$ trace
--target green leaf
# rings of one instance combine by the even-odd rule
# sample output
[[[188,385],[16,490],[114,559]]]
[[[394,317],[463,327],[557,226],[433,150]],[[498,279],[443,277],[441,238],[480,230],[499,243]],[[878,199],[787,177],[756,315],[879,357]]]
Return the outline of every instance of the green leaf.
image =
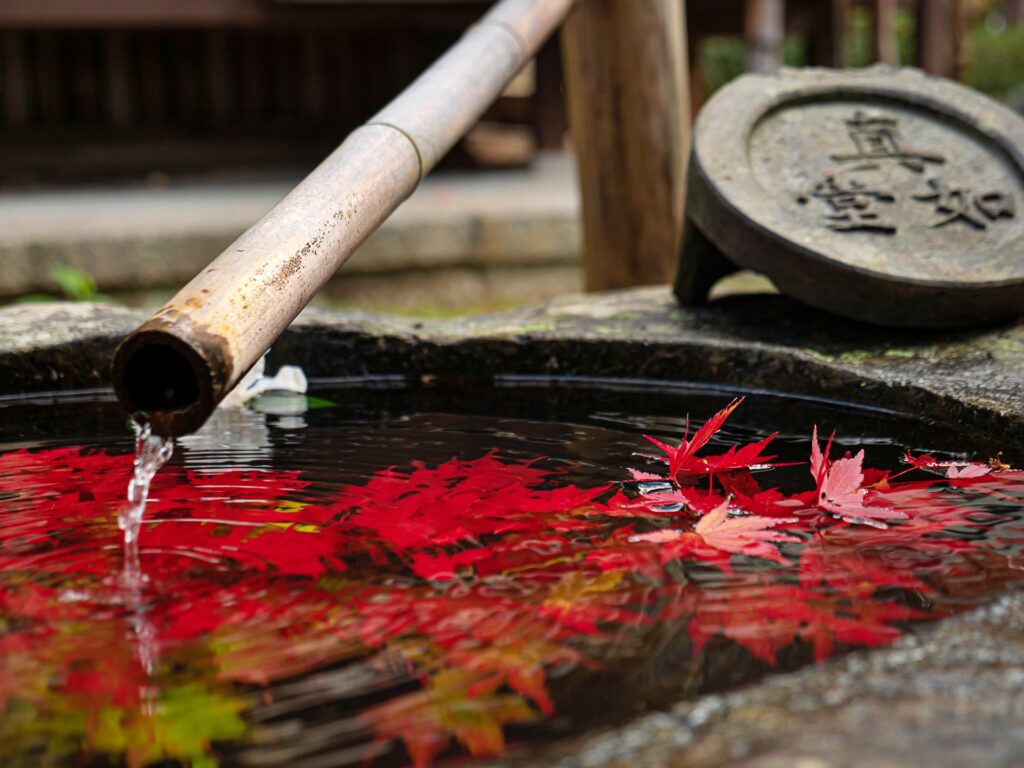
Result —
[[[306,397],[307,405],[310,410],[337,407],[335,402],[325,399],[307,395]]]
[[[86,271],[64,264],[57,264],[50,268],[49,275],[57,284],[64,295],[68,298],[75,300],[90,300],[97,293],[97,285],[94,277]]]

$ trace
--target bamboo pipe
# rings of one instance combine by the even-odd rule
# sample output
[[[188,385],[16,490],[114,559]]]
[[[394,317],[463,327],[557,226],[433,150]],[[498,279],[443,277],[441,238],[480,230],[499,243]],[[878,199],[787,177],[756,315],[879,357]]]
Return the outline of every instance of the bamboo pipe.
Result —
[[[174,436],[198,430],[217,405],[286,328],[319,289],[383,221],[413,192],[421,180],[468,130],[571,11],[576,0],[501,0],[432,66],[375,117],[356,130],[303,181],[119,346],[113,359],[113,384],[120,402],[131,414],[145,413],[157,435]]]

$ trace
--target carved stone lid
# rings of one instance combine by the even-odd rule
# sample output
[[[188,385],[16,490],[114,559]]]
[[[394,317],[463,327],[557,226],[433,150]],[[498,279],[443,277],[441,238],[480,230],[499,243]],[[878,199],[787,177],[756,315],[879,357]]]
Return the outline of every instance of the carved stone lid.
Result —
[[[768,275],[782,292],[822,309],[879,324],[927,327],[949,327],[997,321],[1024,314],[1024,119],[1007,108],[964,86],[914,70],[875,67],[864,70],[785,69],[774,75],[745,75],[720,90],[705,106],[696,124],[688,184],[687,216],[730,261]]]

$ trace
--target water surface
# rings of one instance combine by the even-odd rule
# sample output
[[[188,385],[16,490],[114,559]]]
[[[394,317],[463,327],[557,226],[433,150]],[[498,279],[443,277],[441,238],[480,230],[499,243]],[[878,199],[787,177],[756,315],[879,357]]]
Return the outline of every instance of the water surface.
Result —
[[[464,763],[603,723],[854,649],[888,644],[913,624],[977,605],[1022,578],[1024,476],[1012,469],[951,481],[943,468],[908,470],[903,454],[932,452],[938,460],[989,459],[1000,447],[899,415],[765,395],[750,396],[700,454],[709,456],[780,432],[767,450],[776,466],[684,479],[677,485],[633,477],[629,469],[665,476],[645,433],[672,444],[729,402],[726,393],[580,384],[570,387],[509,386],[467,394],[393,387],[320,387],[311,403],[293,396],[263,398],[257,410],[221,410],[203,432],[180,441],[173,459],[154,479],[139,537],[141,580],[132,588],[118,578],[125,565],[118,520],[132,468],[133,437],[116,405],[103,395],[3,401],[0,407],[0,739],[5,765],[165,764],[330,766]],[[906,513],[884,529],[846,523],[816,507],[808,462],[814,425],[836,436],[832,459],[864,449],[870,500]],[[726,551],[691,533],[695,523],[729,497],[732,518],[756,502],[758,514],[791,520],[769,529],[783,534],[754,556]]]

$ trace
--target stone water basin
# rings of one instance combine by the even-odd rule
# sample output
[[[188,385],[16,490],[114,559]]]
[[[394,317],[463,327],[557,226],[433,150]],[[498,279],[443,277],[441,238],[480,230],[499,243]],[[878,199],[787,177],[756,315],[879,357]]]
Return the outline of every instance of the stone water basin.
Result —
[[[748,399],[707,446],[709,455],[781,431],[771,450],[785,466],[756,470],[729,492],[753,494],[749,481],[793,495],[814,486],[806,466],[812,424],[840,432],[832,457],[866,448],[868,465],[901,472],[904,449],[948,459],[995,456],[1019,464],[1022,336],[1016,327],[963,336],[899,334],[834,321],[774,297],[726,301],[701,310],[679,310],[664,291],[651,289],[564,302],[518,313],[438,324],[356,315],[308,314],[279,342],[270,363],[298,363],[318,382],[312,410],[282,401],[219,417],[214,430],[186,441],[154,489],[153,522],[141,541],[151,581],[134,599],[104,581],[119,556],[109,523],[130,440],[120,414],[103,393],[41,394],[97,386],[114,343],[140,319],[123,310],[74,305],[8,309],[0,320],[0,377],[6,391],[38,394],[4,401],[5,515],[23,522],[63,509],[59,520],[89,526],[91,548],[73,527],[43,543],[5,537],[7,709],[0,727],[12,764],[34,764],[46,747],[57,761],[155,760],[298,765],[451,761],[470,751],[483,763],[505,746],[510,762],[594,765],[845,764],[1014,764],[1021,654],[1016,545],[1020,491],[1014,474],[950,483],[934,470],[914,470],[900,499],[925,517],[944,509],[950,524],[895,543],[890,533],[810,514],[755,556],[659,557],[684,521],[651,479],[635,482],[629,468],[658,473],[643,434],[669,441],[680,438],[687,412],[702,423],[738,393]],[[487,527],[454,534],[408,511],[465,509],[469,493],[477,511],[445,522],[450,528],[481,523],[481,499],[498,503]],[[825,540],[840,557],[813,579],[795,568]],[[415,495],[442,492],[435,508]],[[258,536],[237,532],[258,523]],[[406,542],[410,529],[428,538]]]

